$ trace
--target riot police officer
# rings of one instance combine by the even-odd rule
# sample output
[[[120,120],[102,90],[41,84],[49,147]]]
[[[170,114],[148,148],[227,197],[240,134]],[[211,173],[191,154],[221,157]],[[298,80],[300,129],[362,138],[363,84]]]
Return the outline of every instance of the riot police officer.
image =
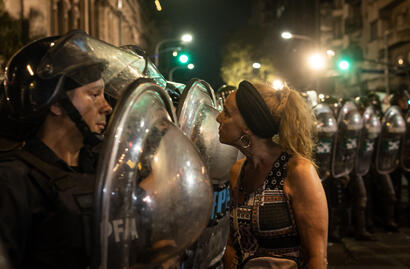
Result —
[[[391,105],[398,106],[404,119],[407,123],[406,134],[405,141],[403,141],[401,147],[402,155],[406,154],[407,150],[405,148],[408,143],[409,131],[409,119],[408,121],[409,113],[409,104],[408,104],[410,96],[405,85],[396,90],[393,94],[391,101]],[[401,164],[395,171],[390,174],[392,180],[396,194],[397,200],[395,208],[395,218],[396,222],[400,223],[401,214],[402,208],[401,210],[402,196],[401,197],[402,189],[402,176],[406,179],[409,184],[410,178],[410,174],[409,170],[402,161]],[[409,205],[407,210],[410,210]],[[407,186],[410,188],[408,183]]]
[[[374,197],[372,206],[375,208],[374,212],[374,219],[379,221],[387,231],[398,232],[398,227],[394,217],[394,209],[397,199],[396,194],[390,174],[398,167],[400,154],[400,149],[406,128],[404,119],[398,106],[392,105],[384,113],[381,122],[381,131],[376,144],[375,153],[371,173],[368,175],[367,180],[368,189],[373,189]]]
[[[93,176],[95,169],[95,157],[90,149],[101,140],[100,136],[105,128],[107,115],[113,110],[104,97],[104,82],[100,75],[105,63],[88,61],[67,66],[67,68],[56,72],[55,63],[46,60],[53,48],[58,46],[63,38],[49,37],[30,43],[17,52],[8,62],[4,84],[8,118],[17,127],[19,139],[23,139],[27,142],[23,149],[2,155],[0,164],[0,238],[14,268],[86,268],[89,264],[89,233],[87,229],[92,205],[95,180]],[[73,56],[61,54],[58,61],[63,62]],[[4,132],[8,131],[7,126],[2,126]]]
[[[350,175],[351,179],[348,188],[348,192],[351,197],[352,216],[352,220],[354,227],[355,238],[359,240],[374,240],[373,236],[366,230],[366,212],[368,197],[370,197],[363,178],[369,171],[373,155],[375,142],[381,130],[380,121],[373,106],[370,104],[369,99],[365,96],[355,98],[355,102],[362,116],[363,122],[363,127],[361,132],[357,155],[354,168]]]
[[[352,101],[346,101],[339,108],[337,112],[337,132],[333,140],[331,163],[331,176],[323,182],[328,200],[329,208],[329,241],[339,241],[345,233],[349,218],[348,219],[349,210],[348,212],[349,200],[347,195],[347,187],[350,181],[349,173],[353,170],[356,158],[359,137],[362,126],[362,119],[355,105]],[[333,106],[336,108],[339,106]]]

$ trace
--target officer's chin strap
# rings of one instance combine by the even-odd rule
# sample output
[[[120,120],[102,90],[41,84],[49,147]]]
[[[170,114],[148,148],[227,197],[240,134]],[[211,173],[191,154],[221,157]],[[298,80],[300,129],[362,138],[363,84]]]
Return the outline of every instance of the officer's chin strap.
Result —
[[[68,96],[67,96],[66,92],[64,92],[62,97],[59,101],[59,102],[64,110],[80,131],[83,136],[83,140],[84,144],[93,147],[99,144],[103,139],[103,135],[98,133],[92,132],[89,127],[87,123],[84,120],[79,112],[72,103]]]

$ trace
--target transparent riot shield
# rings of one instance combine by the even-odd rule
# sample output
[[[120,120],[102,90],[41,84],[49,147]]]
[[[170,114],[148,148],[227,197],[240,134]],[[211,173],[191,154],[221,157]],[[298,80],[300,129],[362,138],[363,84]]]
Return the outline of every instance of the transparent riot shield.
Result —
[[[401,147],[401,151],[400,162],[402,169],[408,172],[410,172],[410,115],[408,112],[406,119],[406,133],[403,139],[403,141]]]
[[[317,120],[316,124],[317,142],[314,151],[315,160],[318,166],[319,170],[319,176],[323,181],[329,173],[330,175],[330,168],[332,153],[332,147],[334,138],[337,131],[337,123],[335,118],[333,112],[328,105],[324,104],[320,104],[313,108]]]
[[[363,124],[363,128],[360,136],[360,140],[357,155],[355,166],[355,174],[358,176],[363,176],[367,174],[370,168],[372,161],[373,154],[377,137],[378,137],[381,131],[381,125],[380,120],[372,106],[368,106],[365,110],[362,116]]]
[[[182,94],[180,102],[176,113],[178,117],[178,122],[181,129],[186,134],[190,133],[192,132],[191,128],[193,127],[192,123],[194,118],[196,109],[195,108],[202,104],[212,107],[216,107],[216,101],[214,92],[210,85],[206,82],[202,80],[196,79],[192,79],[186,86]]]
[[[227,214],[230,197],[229,186],[229,172],[236,160],[238,152],[236,148],[220,143],[219,140],[218,129],[219,125],[216,120],[219,111],[215,108],[215,101],[212,88],[200,80],[193,80],[185,89],[178,111],[178,116],[181,130],[187,135],[196,146],[202,159],[206,165],[212,182],[214,191],[213,208],[211,216],[207,227],[202,234],[196,244],[191,250],[193,251],[192,256],[186,263],[187,267],[198,268],[206,268],[214,265],[221,260],[224,253],[225,247],[229,233],[229,214]]]
[[[128,86],[119,99],[107,130],[98,169],[97,177],[98,183],[96,208],[97,238],[95,267],[103,269],[120,268],[153,268],[162,262],[176,255],[196,241],[207,224],[212,210],[212,189],[206,167],[191,142],[173,122],[175,117],[169,97],[164,90],[150,81],[140,79]]]
[[[167,81],[165,89],[170,96],[173,104],[175,108],[177,108],[179,104],[179,102],[181,98],[182,93],[186,85],[184,84],[168,81]]]
[[[375,164],[376,170],[379,174],[388,174],[394,171],[397,167],[399,162],[400,146],[404,135],[406,131],[406,124],[404,120],[398,107],[396,106],[390,106],[384,114],[381,122],[382,130],[380,135],[377,141],[376,156]]]
[[[337,178],[348,175],[354,168],[360,134],[362,127],[362,119],[360,113],[354,103],[348,100],[341,108],[338,113],[337,121],[338,127],[338,131],[335,137],[333,145],[332,154],[331,172],[333,177]]]

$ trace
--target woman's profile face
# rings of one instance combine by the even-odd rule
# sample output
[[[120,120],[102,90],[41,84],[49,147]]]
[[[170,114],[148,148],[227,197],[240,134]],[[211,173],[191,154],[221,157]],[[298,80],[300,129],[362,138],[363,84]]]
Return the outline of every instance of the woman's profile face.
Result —
[[[240,137],[243,133],[241,126],[241,122],[244,122],[240,115],[239,111],[237,107],[235,98],[236,92],[233,92],[228,96],[224,105],[223,111],[217,116],[216,120],[220,124],[219,129],[219,139],[221,143],[232,145],[236,145]]]

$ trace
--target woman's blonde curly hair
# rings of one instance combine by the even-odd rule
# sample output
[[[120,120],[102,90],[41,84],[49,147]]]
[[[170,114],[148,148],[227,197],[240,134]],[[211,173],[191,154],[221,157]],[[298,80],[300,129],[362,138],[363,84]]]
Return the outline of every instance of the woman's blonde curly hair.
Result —
[[[276,135],[272,139],[290,153],[306,158],[313,162],[312,151],[315,144],[313,139],[313,135],[315,118],[313,111],[299,92],[290,88],[286,85],[280,90],[276,90],[264,83],[256,81],[251,83],[253,84],[260,94],[269,108],[272,115],[276,118],[280,118],[279,139]]]

